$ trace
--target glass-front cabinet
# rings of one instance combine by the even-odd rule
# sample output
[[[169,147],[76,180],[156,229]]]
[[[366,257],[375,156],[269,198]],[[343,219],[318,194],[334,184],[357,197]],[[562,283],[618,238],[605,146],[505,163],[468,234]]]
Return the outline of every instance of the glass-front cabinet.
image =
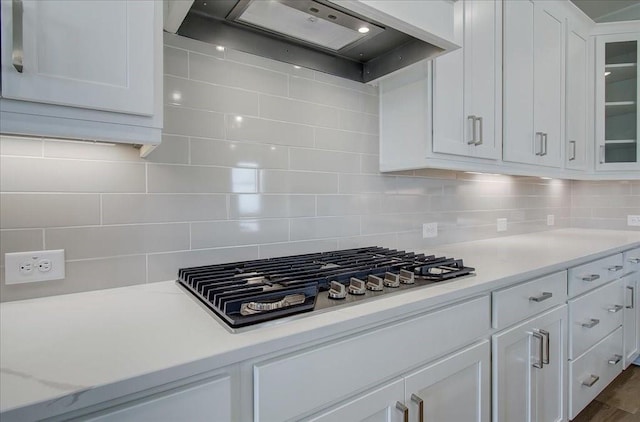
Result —
[[[596,48],[596,168],[600,170],[640,170],[640,149],[638,143],[638,126],[640,122],[640,117],[638,105],[639,91],[638,80],[639,70],[638,63],[640,40],[640,36],[636,34],[617,34],[597,37]]]

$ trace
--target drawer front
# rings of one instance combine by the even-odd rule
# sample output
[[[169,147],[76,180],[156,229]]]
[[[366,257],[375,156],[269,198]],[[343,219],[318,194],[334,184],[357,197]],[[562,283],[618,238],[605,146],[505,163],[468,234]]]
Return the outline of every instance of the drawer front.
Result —
[[[492,293],[493,314],[492,319],[494,328],[501,329],[530,317],[565,302],[567,298],[567,272],[563,271],[540,278]]]
[[[569,297],[573,297],[593,289],[619,277],[624,273],[623,259],[622,254],[619,254],[604,258],[569,269],[568,276],[569,277],[568,290]]]
[[[616,281],[592,291],[583,296],[569,301],[570,334],[569,359],[575,359],[623,323],[624,311],[624,278]]]
[[[622,354],[622,327],[620,327],[579,358],[569,364],[570,396],[569,400],[570,418],[571,420],[594,399],[622,370],[623,361]]]
[[[640,272],[640,247],[623,253],[623,259],[625,267],[625,273],[636,272]]]
[[[487,295],[412,319],[371,331],[311,350],[254,365],[254,416],[256,421],[284,421],[293,419],[312,411],[317,411],[394,376],[398,375],[417,365],[437,356],[465,345],[482,336],[488,335],[490,327],[490,301]]]

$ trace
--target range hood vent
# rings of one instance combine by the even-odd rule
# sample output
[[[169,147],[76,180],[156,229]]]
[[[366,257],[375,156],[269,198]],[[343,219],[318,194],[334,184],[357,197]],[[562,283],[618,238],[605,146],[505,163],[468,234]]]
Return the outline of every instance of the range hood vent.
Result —
[[[182,36],[315,70],[364,83],[370,82],[416,62],[443,53],[443,49],[345,9],[326,0],[195,0],[177,32]]]

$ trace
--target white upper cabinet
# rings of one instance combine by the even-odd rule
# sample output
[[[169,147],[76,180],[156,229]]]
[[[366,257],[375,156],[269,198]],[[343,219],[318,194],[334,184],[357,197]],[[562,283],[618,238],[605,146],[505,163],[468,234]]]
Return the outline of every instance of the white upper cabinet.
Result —
[[[588,42],[588,28],[569,18],[566,45],[567,43],[566,66],[566,126],[565,149],[565,167],[569,169],[585,170],[587,166],[587,142],[588,138],[587,123],[588,108],[587,93],[589,92],[587,74]]]
[[[471,0],[456,3],[455,9],[456,23],[454,27],[457,38],[463,41],[463,48],[434,60],[433,91],[433,152],[492,159],[501,159],[501,61],[502,6],[501,1]]]
[[[158,143],[162,122],[162,2],[137,0],[115,1],[83,0],[2,0],[2,104],[3,132],[44,136],[55,136],[141,143]],[[130,139],[121,139],[119,134],[127,129],[107,128],[111,125],[135,126]],[[145,127],[154,128],[148,134],[140,130]],[[34,116],[33,120],[25,122],[25,115]],[[101,124],[88,125],[87,121]]]
[[[563,65],[563,19],[553,7],[553,2],[538,1],[506,0],[504,6],[504,160],[542,166],[561,167],[562,129],[564,88]]]

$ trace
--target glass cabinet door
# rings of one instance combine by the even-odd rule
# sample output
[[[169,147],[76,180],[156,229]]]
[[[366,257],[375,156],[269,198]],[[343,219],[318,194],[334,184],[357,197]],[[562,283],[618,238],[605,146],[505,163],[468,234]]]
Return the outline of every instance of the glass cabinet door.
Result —
[[[597,94],[598,98],[597,105],[599,109],[595,116],[598,120],[597,149],[598,168],[616,170],[637,169],[640,158],[638,144],[638,49],[640,37],[626,37],[622,35],[599,37],[597,56],[598,65],[596,69],[602,75],[596,75],[600,81]]]

